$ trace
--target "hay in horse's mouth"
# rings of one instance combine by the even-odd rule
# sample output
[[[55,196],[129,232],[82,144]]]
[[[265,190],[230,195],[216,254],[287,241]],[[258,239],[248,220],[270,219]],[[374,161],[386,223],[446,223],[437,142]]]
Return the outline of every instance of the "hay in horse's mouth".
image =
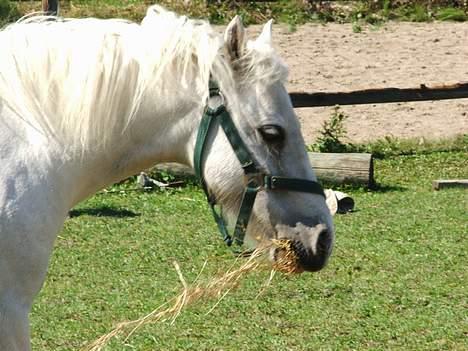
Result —
[[[274,253],[274,258],[273,269],[288,274],[302,273],[304,270],[299,262],[299,258],[294,248],[293,242],[288,239],[274,239],[272,241]]]
[[[121,322],[110,332],[104,335],[85,348],[85,350],[92,351],[100,351],[113,338],[118,335],[125,334],[125,342],[138,329],[144,325],[151,323],[161,322],[170,320],[172,324],[184,308],[198,301],[217,298],[217,300],[213,307],[206,313],[209,314],[230,291],[239,286],[240,281],[243,276],[253,271],[266,268],[265,260],[260,258],[264,258],[269,251],[274,250],[276,256],[273,265],[273,269],[288,274],[300,273],[304,271],[300,266],[299,262],[291,241],[286,239],[273,240],[255,250],[238,268],[234,268],[241,258],[238,258],[228,271],[221,275],[204,282],[199,281],[200,276],[206,264],[202,268],[196,279],[189,285],[186,281],[177,262],[173,262],[184,290],[181,293],[170,301],[160,306],[145,316],[137,320]],[[272,275],[270,275],[270,280],[264,285],[269,285]],[[172,301],[172,305],[168,304]]]

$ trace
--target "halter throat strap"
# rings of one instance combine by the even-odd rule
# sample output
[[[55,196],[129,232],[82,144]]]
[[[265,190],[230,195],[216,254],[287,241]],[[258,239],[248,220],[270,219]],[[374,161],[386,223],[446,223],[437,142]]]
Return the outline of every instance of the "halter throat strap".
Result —
[[[219,231],[224,241],[230,247],[234,241],[237,245],[242,246],[257,194],[260,190],[279,190],[304,192],[316,194],[325,197],[323,190],[319,183],[310,180],[269,175],[262,172],[240,135],[224,103],[224,99],[216,82],[210,79],[209,92],[210,98],[219,96],[223,102],[217,107],[213,109],[207,105],[201,120],[197,136],[194,153],[194,167],[195,173],[201,184],[206,195]],[[244,172],[244,182],[245,186],[238,215],[234,229],[233,234],[229,234],[225,221],[217,205],[216,198],[210,193],[203,174],[203,159],[209,134],[216,122],[221,126]]]

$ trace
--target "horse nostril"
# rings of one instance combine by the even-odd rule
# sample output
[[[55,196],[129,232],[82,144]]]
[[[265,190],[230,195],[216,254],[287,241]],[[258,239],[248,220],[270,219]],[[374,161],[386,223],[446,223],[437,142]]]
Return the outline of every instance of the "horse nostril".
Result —
[[[332,236],[328,229],[323,229],[318,235],[318,237],[316,245],[316,250],[315,250],[317,254],[324,252],[328,253],[332,244]]]

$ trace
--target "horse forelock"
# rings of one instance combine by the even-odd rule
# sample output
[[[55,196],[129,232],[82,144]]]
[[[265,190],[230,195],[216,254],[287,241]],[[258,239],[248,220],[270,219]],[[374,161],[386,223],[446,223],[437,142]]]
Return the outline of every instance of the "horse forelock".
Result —
[[[243,82],[245,84],[254,84],[260,82],[263,84],[271,84],[277,81],[284,82],[286,81],[288,74],[288,69],[286,65],[270,44],[265,44],[258,41],[249,41],[247,44],[247,48],[246,53],[242,59],[244,75]]]

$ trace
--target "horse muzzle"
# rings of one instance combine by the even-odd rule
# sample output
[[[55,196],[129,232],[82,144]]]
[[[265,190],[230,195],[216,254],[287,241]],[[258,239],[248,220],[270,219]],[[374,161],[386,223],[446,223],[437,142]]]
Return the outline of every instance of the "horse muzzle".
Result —
[[[280,225],[277,226],[279,242],[288,243],[285,245],[280,245],[272,249],[272,257],[275,264],[282,270],[283,262],[287,256],[287,264],[286,271],[297,273],[305,271],[313,272],[321,270],[325,266],[332,251],[334,240],[334,231],[323,224],[316,225],[315,227],[308,227],[299,222],[295,227]]]

